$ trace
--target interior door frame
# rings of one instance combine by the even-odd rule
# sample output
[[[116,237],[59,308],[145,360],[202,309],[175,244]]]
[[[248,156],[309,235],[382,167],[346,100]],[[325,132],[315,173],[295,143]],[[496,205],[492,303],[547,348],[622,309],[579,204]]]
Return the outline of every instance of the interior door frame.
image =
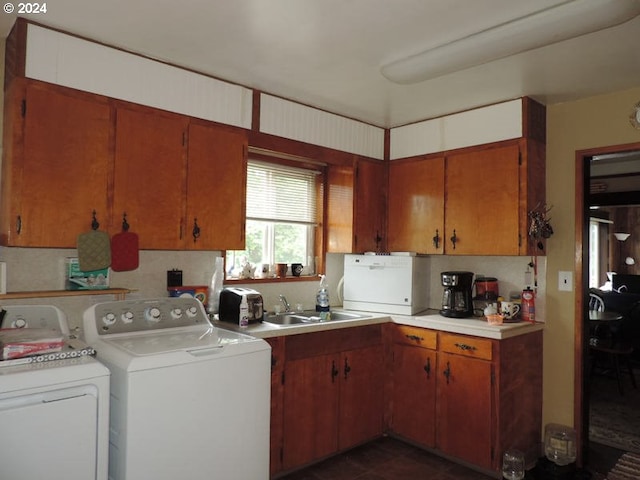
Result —
[[[588,334],[583,320],[586,316],[589,267],[589,237],[588,233],[589,223],[589,190],[590,162],[593,156],[597,155],[628,152],[634,150],[640,150],[640,142],[608,146],[576,151],[575,158],[575,273],[576,279],[574,321],[574,422],[578,442],[577,461],[578,465],[584,465],[588,459],[589,442],[588,433],[589,421],[588,384],[585,363],[586,357],[585,352],[588,345]]]

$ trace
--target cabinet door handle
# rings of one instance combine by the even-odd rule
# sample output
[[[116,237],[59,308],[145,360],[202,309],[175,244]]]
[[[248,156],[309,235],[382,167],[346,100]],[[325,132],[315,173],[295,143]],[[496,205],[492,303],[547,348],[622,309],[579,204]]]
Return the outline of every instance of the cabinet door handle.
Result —
[[[21,234],[22,224],[21,216],[19,215],[18,214],[16,221],[16,231],[19,236]]]
[[[438,229],[436,229],[436,233],[434,237],[432,239],[434,247],[437,249],[439,248],[440,238]]]
[[[450,239],[453,245],[453,249],[455,250],[457,241],[458,241],[456,233],[456,231],[454,228],[452,237]]]
[[[464,351],[472,350],[476,350],[476,347],[471,345],[457,343],[453,344],[458,348]]]
[[[449,385],[449,380],[451,373],[450,366],[450,362],[447,362],[447,366],[445,370],[444,369],[443,374],[446,378],[447,385],[448,383]]]
[[[197,218],[194,218],[194,223],[192,231],[192,234],[194,243],[196,242],[200,235],[200,228],[197,222]]]
[[[339,373],[339,372],[336,366],[335,361],[332,361],[331,375],[331,379],[332,383],[334,383],[336,378]]]
[[[380,235],[378,230],[374,239],[376,246],[376,251],[380,251],[380,245],[383,239]]]
[[[351,368],[348,363],[348,360],[349,359],[345,358],[344,365],[344,379],[346,380],[351,370]]]
[[[430,370],[431,372],[430,358],[427,358],[427,361],[424,367],[423,366],[425,373],[426,371],[427,379],[430,379]]]
[[[424,338],[417,335],[410,334],[406,334],[405,337],[412,341],[419,342],[424,340]]]

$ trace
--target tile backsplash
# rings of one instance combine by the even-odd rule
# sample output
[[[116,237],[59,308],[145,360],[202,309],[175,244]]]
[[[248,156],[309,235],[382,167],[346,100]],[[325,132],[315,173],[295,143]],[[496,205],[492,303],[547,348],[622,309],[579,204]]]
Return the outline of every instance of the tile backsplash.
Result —
[[[111,272],[111,286],[135,290],[128,298],[153,298],[167,295],[166,282],[166,271],[176,268],[183,271],[183,285],[208,285],[213,271],[216,257],[220,256],[220,252],[154,251],[140,251],[140,268],[130,272]],[[0,247],[0,260],[7,263],[7,292],[25,291],[64,290],[65,258],[77,256],[76,249],[48,249]],[[530,270],[531,257],[430,256],[429,308],[440,308],[442,289],[440,282],[440,272],[448,270],[464,270],[499,279],[500,295],[508,295],[510,291],[521,291],[525,285],[525,271]],[[279,295],[284,294],[292,305],[301,303],[306,310],[314,308],[318,282],[314,281],[251,284],[249,285],[262,293],[266,310],[271,310],[279,301]],[[76,297],[57,297],[0,301],[0,304],[50,304],[58,306],[67,314],[71,329],[81,326],[82,312],[95,303],[112,300],[113,296],[89,295]],[[327,269],[331,306],[341,306],[337,289],[343,274],[343,254],[327,254]],[[536,300],[537,319],[543,320],[546,267],[546,257],[537,257],[538,296]]]

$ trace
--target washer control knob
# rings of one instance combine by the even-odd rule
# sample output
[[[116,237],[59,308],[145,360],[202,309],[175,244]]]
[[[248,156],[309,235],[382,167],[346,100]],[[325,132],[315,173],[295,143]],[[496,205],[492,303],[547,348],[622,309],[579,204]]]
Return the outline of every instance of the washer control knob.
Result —
[[[108,313],[103,316],[102,321],[104,325],[109,326],[115,324],[116,320],[116,315],[113,313]]]
[[[192,318],[196,316],[198,312],[198,310],[196,306],[192,306],[187,309],[187,315]]]
[[[121,319],[123,323],[128,324],[132,323],[134,318],[134,316],[133,312],[129,311],[127,311],[121,315]]]
[[[157,307],[151,307],[147,309],[146,309],[144,313],[145,320],[148,322],[153,323],[159,322],[161,318],[161,312],[159,308]]]
[[[177,307],[171,310],[171,315],[173,319],[178,319],[182,317],[183,313],[182,309]]]
[[[23,328],[27,327],[27,321],[23,318],[19,318],[17,319],[16,319],[12,326],[14,327],[12,328]]]

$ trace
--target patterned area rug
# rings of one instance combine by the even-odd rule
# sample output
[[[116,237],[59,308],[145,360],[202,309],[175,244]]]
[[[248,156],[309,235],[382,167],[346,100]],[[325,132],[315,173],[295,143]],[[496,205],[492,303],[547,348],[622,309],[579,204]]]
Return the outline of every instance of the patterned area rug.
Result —
[[[624,395],[620,395],[615,380],[604,376],[594,376],[590,386],[591,393],[590,398],[589,437],[591,441],[617,448],[627,452],[634,452],[640,455],[640,389],[633,389],[627,376],[624,380],[625,391]],[[636,382],[640,380],[637,369],[636,371]],[[640,479],[640,474],[633,478]]]
[[[632,453],[625,453],[618,461],[611,471],[607,474],[607,480],[636,480],[640,479],[640,455]]]

